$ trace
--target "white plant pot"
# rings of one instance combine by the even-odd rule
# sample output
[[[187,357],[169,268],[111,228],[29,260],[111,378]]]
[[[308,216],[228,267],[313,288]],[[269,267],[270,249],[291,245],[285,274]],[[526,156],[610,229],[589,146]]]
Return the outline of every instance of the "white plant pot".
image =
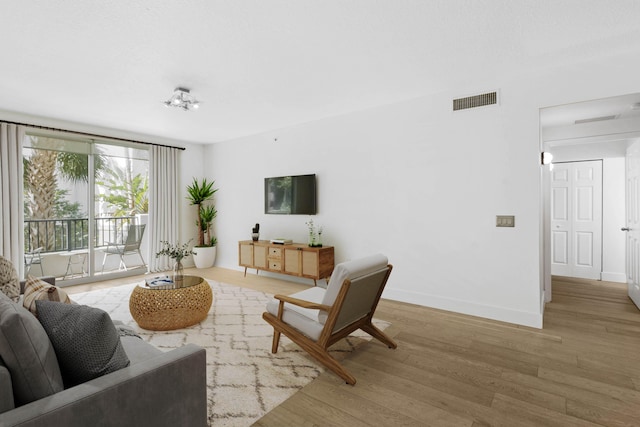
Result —
[[[193,247],[193,253],[194,251],[193,257],[196,268],[207,268],[212,267],[215,261],[217,246],[211,247]]]

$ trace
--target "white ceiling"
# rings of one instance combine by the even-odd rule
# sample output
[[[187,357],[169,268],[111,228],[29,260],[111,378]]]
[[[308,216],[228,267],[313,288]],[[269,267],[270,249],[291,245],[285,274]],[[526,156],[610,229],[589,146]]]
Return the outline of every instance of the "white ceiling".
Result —
[[[636,49],[640,36],[640,0],[410,0],[100,0],[0,0],[0,119],[18,113],[188,142],[212,143],[444,91],[466,95],[485,88],[482,82],[559,63],[570,62]],[[161,105],[178,86],[187,87],[203,104],[197,112],[186,112]]]
[[[544,108],[540,110],[540,133],[544,151],[552,154],[554,161],[570,161],[611,157],[624,157],[627,149],[632,143],[640,139],[640,93],[630,94],[563,105]]]

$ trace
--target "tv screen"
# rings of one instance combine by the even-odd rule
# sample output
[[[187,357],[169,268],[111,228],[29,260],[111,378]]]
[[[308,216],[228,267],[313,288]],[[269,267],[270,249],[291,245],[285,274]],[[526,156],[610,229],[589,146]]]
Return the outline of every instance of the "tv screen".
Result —
[[[307,175],[289,176],[265,178],[265,214],[297,214],[316,215],[316,177],[314,173]]]

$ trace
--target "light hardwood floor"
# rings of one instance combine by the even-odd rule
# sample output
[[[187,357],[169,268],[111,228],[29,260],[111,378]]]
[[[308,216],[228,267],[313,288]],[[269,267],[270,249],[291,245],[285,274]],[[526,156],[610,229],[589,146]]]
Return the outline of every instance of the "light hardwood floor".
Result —
[[[546,306],[543,329],[534,329],[382,299],[375,317],[392,322],[392,326],[386,330],[398,343],[397,350],[391,350],[374,340],[356,350],[344,363],[359,381],[351,387],[327,371],[253,425],[258,426],[395,426],[399,425],[432,426],[590,426],[640,426],[640,312],[627,297],[625,285],[556,277],[553,282],[553,301]],[[214,268],[190,272],[227,283],[261,290],[270,293],[293,293],[307,286],[282,280],[229,270]],[[129,279],[66,288],[70,293],[133,282]]]

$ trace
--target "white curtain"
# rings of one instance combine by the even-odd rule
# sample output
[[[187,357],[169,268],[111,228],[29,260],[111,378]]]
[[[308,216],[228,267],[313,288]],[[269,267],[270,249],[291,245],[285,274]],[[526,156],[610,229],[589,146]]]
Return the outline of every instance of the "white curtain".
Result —
[[[173,244],[179,243],[179,196],[180,192],[178,186],[179,164],[179,155],[180,149],[153,145],[151,149],[151,155],[149,169],[149,259],[149,272],[156,272],[169,270],[173,267],[167,257],[163,256],[156,259],[155,255],[161,248],[161,241],[168,241]]]
[[[0,221],[2,228],[0,235],[0,254],[11,261],[19,273],[19,277],[23,277],[24,270],[23,261],[24,241],[23,224],[24,214],[22,204],[23,182],[22,144],[25,133],[23,126],[5,123],[0,123]]]

